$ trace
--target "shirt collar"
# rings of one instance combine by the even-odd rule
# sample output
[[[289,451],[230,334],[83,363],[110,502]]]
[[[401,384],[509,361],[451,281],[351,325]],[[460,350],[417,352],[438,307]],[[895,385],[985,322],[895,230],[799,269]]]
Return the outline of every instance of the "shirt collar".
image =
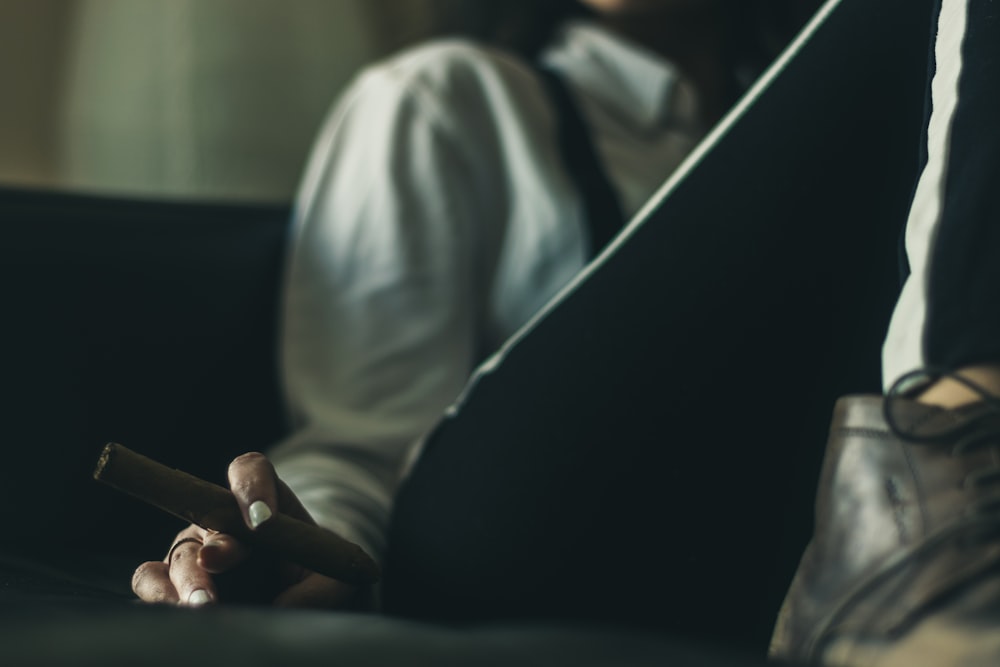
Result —
[[[644,130],[661,128],[669,124],[696,123],[698,111],[693,88],[681,76],[675,65],[658,55],[592,22],[578,20],[564,24],[553,43],[541,55],[542,62],[556,69],[568,79],[573,87],[604,106],[613,110],[616,116],[628,119]]]

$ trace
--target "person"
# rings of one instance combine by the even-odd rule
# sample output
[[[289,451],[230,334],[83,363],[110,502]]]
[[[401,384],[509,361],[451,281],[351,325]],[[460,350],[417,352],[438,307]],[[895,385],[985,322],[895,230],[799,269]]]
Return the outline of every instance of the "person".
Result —
[[[989,261],[998,242],[990,186],[997,178],[1000,134],[993,123],[1000,101],[996,92],[997,24],[989,0],[941,0],[937,20],[935,65],[926,137],[926,161],[913,200],[905,236],[909,275],[895,309],[884,349],[885,396],[845,397],[835,412],[818,499],[816,533],[788,593],[772,642],[772,657],[812,664],[958,664],[995,664],[999,653],[993,624],[998,609],[996,461],[1000,430],[1000,355],[995,291],[1000,282],[1000,264]],[[658,579],[643,593],[656,604],[673,603],[685,593],[684,580],[712,568],[728,583],[726,567],[748,574],[739,557],[758,550],[754,544],[732,537],[743,528],[733,519],[744,515],[733,501],[757,506],[745,491],[764,484],[759,480],[732,489],[725,483],[745,477],[731,462],[748,448],[754,457],[767,457],[766,448],[727,447],[724,454],[730,465],[709,470],[715,486],[697,496],[696,520],[709,525],[695,532],[680,511],[669,517],[672,535],[693,535],[692,557],[675,557],[668,549],[655,553],[687,576],[672,572],[667,587]],[[712,585],[705,606],[706,616],[724,617],[741,596],[715,597],[725,586]],[[419,460],[442,458],[457,438],[446,433]],[[583,595],[604,595],[604,578],[575,579]],[[424,465],[421,484],[409,488],[410,499],[420,500],[429,467]],[[633,563],[614,560],[610,567],[620,580]],[[698,562],[700,556],[720,552],[707,569]],[[698,540],[725,533],[703,550]],[[712,370],[712,359],[698,358],[694,365]],[[704,596],[706,580],[696,576],[694,587]],[[681,464],[684,477],[705,470]],[[425,593],[445,581],[438,576],[421,590]],[[730,420],[740,401],[723,405]],[[574,553],[589,566],[595,562],[590,554]],[[716,437],[708,450],[727,442]],[[712,424],[714,437],[726,426]],[[776,428],[768,433],[768,443],[776,440]],[[601,556],[617,553],[601,545]],[[669,480],[681,484],[685,478],[675,474]],[[431,546],[435,558],[445,552]],[[490,548],[499,542],[487,535]],[[753,385],[760,394],[761,377]],[[699,487],[689,483],[683,493]]]
[[[365,70],[340,99],[319,134],[297,198],[284,304],[282,354],[285,389],[296,430],[267,455],[251,452],[232,461],[228,478],[248,525],[255,528],[279,511],[315,522],[355,542],[380,561],[400,468],[413,444],[431,429],[462,391],[472,369],[525,323],[601,250],[587,221],[587,192],[580,191],[558,146],[558,120],[539,69],[557,73],[580,109],[622,220],[634,215],[725,110],[774,48],[735,49],[733,26],[743,28],[750,3],[719,0],[576,0],[516,6],[546,8],[554,31],[551,40],[533,38],[522,54],[547,41],[535,63],[508,51],[463,40],[437,39]],[[179,533],[165,558],[138,566],[132,588],[141,599],[195,606],[224,600],[212,576],[232,570],[249,557],[246,549],[231,537],[192,526]],[[362,593],[338,581],[296,568],[282,567],[275,604],[343,607],[369,603]]]
[[[384,601],[389,612],[451,622],[543,615],[548,618],[643,623],[683,636],[756,643],[753,625],[774,622],[764,602],[780,551],[782,508],[808,502],[787,490],[795,450],[818,449],[802,423],[830,385],[830,367],[860,353],[852,343],[869,323],[860,302],[879,286],[858,259],[873,240],[872,226],[892,227],[877,210],[886,195],[885,164],[905,171],[908,150],[872,167],[863,156],[879,154],[887,126],[872,122],[875,94],[837,108],[836,94],[873,89],[854,82],[881,62],[853,56],[838,38],[851,28],[858,43],[890,42],[880,54],[914,46],[916,64],[929,36],[937,36],[923,166],[911,198],[904,237],[909,272],[883,343],[882,394],[841,397],[835,411],[816,499],[816,528],[774,629],[771,657],[794,664],[868,665],[997,664],[1000,659],[1000,529],[1000,319],[996,311],[1000,273],[994,185],[1000,169],[997,19],[989,0],[943,0],[932,32],[929,2],[880,5],[882,25],[866,34],[864,28],[877,12],[861,0],[843,2],[795,63],[728,133],[605,261],[477,377],[457,411],[433,431],[400,491],[390,534]],[[712,192],[738,201],[724,206],[702,197],[712,170],[758,145],[762,114],[812,119],[809,99],[825,86],[838,92],[820,96],[816,106],[835,106],[815,124],[849,147],[838,153],[798,122],[770,144],[779,157],[752,162],[764,175],[731,168]],[[789,162],[807,173],[794,186],[829,180],[800,197],[758,192],[786,176]],[[921,84],[914,80],[895,125],[919,116]],[[845,300],[827,300],[822,284],[832,278],[838,292],[854,293]],[[794,84],[805,89],[792,106],[777,88]],[[820,54],[841,57],[840,67],[816,66]],[[889,26],[913,38],[897,41],[877,32]],[[891,269],[891,251],[876,260]],[[812,136],[802,149],[788,144]]]
[[[397,469],[413,441],[429,429],[460,392],[473,367],[520,327],[593,257],[580,199],[553,142],[553,114],[534,65],[505,51],[455,39],[436,40],[366,70],[340,100],[320,132],[297,199],[283,320],[283,369],[286,392],[297,427],[293,435],[270,452],[271,462],[256,452],[237,458],[228,473],[249,525],[256,526],[278,510],[319,522],[380,558]],[[747,74],[730,62],[728,29],[740,22],[724,13],[722,3],[698,1],[622,2],[572,1],[527,4],[509,13],[522,21],[529,6],[547,14],[549,30],[560,29],[538,60],[567,81],[593,135],[593,142],[625,217],[634,214],[725,110]],[[141,599],[198,605],[218,598],[209,573],[227,570],[246,556],[233,539],[191,527],[180,533],[166,560],[140,565],[132,584]],[[343,604],[354,591],[317,575],[293,573],[296,582],[275,602]],[[531,39],[509,40],[530,57],[547,31],[534,24]],[[758,46],[739,65],[759,66],[764,49]]]

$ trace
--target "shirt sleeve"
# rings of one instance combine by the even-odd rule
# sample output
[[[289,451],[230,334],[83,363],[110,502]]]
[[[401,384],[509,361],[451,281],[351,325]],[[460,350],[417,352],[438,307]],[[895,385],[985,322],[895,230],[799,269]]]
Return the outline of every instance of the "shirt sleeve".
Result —
[[[280,477],[295,491],[317,522],[360,544],[377,560],[383,555],[385,529],[401,465],[411,445],[434,424],[463,388],[477,357],[476,265],[479,230],[485,225],[492,205],[477,187],[487,160],[477,160],[478,174],[467,159],[469,139],[435,113],[435,96],[390,71],[381,70],[364,74],[335,107],[318,137],[296,202],[282,316],[282,373],[294,425],[293,434],[269,452]]]

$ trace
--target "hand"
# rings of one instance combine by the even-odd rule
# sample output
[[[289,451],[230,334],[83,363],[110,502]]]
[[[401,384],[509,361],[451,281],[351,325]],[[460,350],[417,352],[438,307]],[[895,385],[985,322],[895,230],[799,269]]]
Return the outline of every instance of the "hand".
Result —
[[[253,554],[250,549],[229,535],[208,530],[193,524],[179,532],[164,560],[145,562],[137,568],[132,579],[132,590],[143,601],[195,606],[222,601],[266,601],[278,606],[303,607],[346,607],[354,605],[360,597],[356,587],[305,569],[292,563],[276,561],[261,554]],[[266,521],[277,511],[311,523],[315,522],[288,486],[277,477],[273,466],[263,454],[253,452],[242,455],[233,460],[228,469],[229,483],[247,525],[253,530]]]

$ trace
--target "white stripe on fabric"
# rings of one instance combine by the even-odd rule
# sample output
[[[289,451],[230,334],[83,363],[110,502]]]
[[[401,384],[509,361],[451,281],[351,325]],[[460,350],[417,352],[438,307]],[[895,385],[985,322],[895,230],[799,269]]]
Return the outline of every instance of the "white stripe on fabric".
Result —
[[[923,345],[928,293],[930,256],[943,210],[953,121],[959,98],[959,83],[963,66],[962,47],[966,29],[969,0],[943,0],[939,16],[935,52],[936,69],[931,85],[932,107],[927,136],[928,161],[919,179],[906,225],[905,238],[906,252],[911,271],[896,305],[883,348],[883,385],[887,390],[902,374],[927,366]]]

